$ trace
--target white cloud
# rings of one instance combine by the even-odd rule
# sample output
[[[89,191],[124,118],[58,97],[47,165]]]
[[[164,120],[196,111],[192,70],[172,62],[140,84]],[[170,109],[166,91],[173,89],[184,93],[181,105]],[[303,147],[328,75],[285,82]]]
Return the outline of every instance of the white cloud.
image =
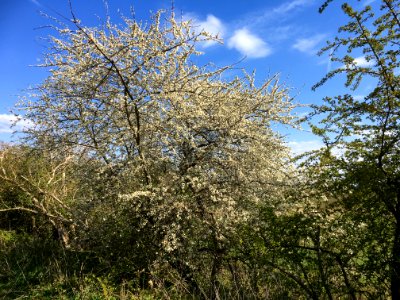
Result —
[[[15,117],[14,115],[4,114],[0,114],[0,133],[11,133],[13,130],[11,128],[12,123],[15,121]]]
[[[235,49],[241,53],[241,54],[245,55],[250,58],[258,58],[265,57],[271,54],[272,52],[271,48],[262,39],[245,28],[241,28],[243,29],[236,30],[233,35],[229,38],[228,43],[228,47]]]
[[[309,151],[316,150],[320,149],[320,148],[324,147],[324,144],[319,140],[310,140],[308,141],[292,141],[288,142],[288,145],[294,155],[299,155]]]
[[[320,42],[324,40],[326,36],[322,34],[318,34],[308,38],[305,38],[297,39],[296,42],[292,47],[297,50],[304,53],[310,54],[314,54],[319,50],[317,46]]]
[[[283,14],[289,13],[291,11],[297,8],[305,6],[310,4],[315,1],[311,0],[294,0],[292,1],[286,2],[277,7],[273,10],[274,13]]]
[[[374,60],[367,61],[365,57],[366,56],[362,56],[354,58],[353,63],[357,66],[355,67],[360,67],[364,68],[373,67],[374,65]],[[343,65],[339,68],[342,69],[352,69],[354,68],[352,64],[350,64],[347,68],[346,65]]]
[[[15,130],[21,130],[29,127],[33,125],[30,121],[21,119],[16,116],[12,114],[0,114],[0,133],[11,133]]]
[[[212,34],[213,35],[222,37],[224,33],[224,26],[221,21],[221,20],[216,17],[215,16],[210,14],[209,16],[208,14],[206,20],[203,21],[199,23],[200,28]]]
[[[353,95],[353,99],[357,101],[363,101],[365,98],[365,96],[363,95]]]
[[[354,59],[354,63],[359,67],[372,67],[374,64],[375,63],[371,60],[369,61],[368,62],[364,56],[359,56],[361,57],[358,57]]]
[[[201,20],[196,16],[192,14],[187,14],[183,16],[184,21],[185,20],[191,20],[193,24],[194,28],[194,30],[198,33],[202,31],[206,31],[207,32],[213,36],[222,39],[224,35],[225,31],[225,26],[222,21],[218,18],[211,14],[207,15],[206,19],[205,20]],[[218,42],[214,41],[207,41],[202,44],[203,47],[208,47],[216,44]]]
[[[315,140],[292,141],[289,141],[287,144],[291,150],[292,154],[296,156],[299,155],[303,154],[310,151],[317,150],[327,147],[326,146],[321,140]],[[332,155],[338,157],[342,156],[345,152],[345,149],[342,147],[335,146],[330,149]]]

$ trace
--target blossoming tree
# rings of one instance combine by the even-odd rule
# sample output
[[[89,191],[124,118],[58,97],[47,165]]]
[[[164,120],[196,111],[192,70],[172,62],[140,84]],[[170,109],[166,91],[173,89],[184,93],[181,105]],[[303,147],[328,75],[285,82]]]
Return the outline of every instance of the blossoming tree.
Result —
[[[96,161],[98,167],[92,177],[102,179],[100,194],[87,193],[85,200],[96,204],[91,207],[103,207],[100,213],[104,222],[118,217],[115,212],[122,209],[139,220],[135,225],[142,234],[154,236],[158,256],[164,259],[174,268],[196,289],[192,273],[196,266],[198,254],[208,258],[210,265],[211,294],[216,292],[217,280],[231,236],[235,234],[235,226],[252,218],[252,212],[259,203],[278,199],[287,175],[287,150],[281,138],[270,126],[275,123],[290,124],[292,119],[290,112],[294,105],[286,90],[279,85],[275,77],[256,87],[254,76],[242,73],[232,79],[232,73],[239,72],[232,67],[215,68],[209,65],[199,67],[193,61],[193,57],[200,54],[196,49],[199,43],[216,38],[194,29],[191,22],[179,21],[160,12],[155,14],[148,25],[126,18],[123,26],[114,25],[108,20],[101,27],[91,28],[83,26],[75,16],[69,26],[63,26],[51,40],[51,47],[42,66],[49,69],[50,75],[22,105],[27,117],[34,125],[26,133],[36,144],[54,151],[70,152],[74,156]],[[89,213],[85,222],[90,225],[96,219]]]

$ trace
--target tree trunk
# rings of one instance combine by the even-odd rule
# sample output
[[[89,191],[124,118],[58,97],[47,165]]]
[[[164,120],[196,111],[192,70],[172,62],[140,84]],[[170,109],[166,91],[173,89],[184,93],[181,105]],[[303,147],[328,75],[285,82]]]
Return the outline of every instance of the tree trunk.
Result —
[[[210,285],[211,283],[209,294],[209,299],[212,300],[219,299],[219,286],[218,275],[220,271],[222,264],[223,255],[224,251],[218,240],[215,222],[215,221],[212,215],[212,220],[214,224],[215,225],[211,227],[212,234],[213,250],[212,248],[213,254],[213,263],[211,272],[210,277]]]
[[[321,244],[321,240],[320,242],[321,236],[321,232],[320,227],[318,227],[317,232],[316,238],[314,242],[317,249],[317,254],[318,268],[320,275],[322,285],[325,290],[326,293],[329,300],[333,300],[333,299],[330,288],[328,279],[326,276],[324,269],[322,257]]]
[[[207,298],[202,291],[198,284],[193,275],[193,272],[189,266],[185,264],[182,260],[178,259],[171,259],[169,262],[172,267],[178,272],[181,277],[186,283],[188,286],[190,293],[197,299],[205,299]]]
[[[214,258],[210,279],[211,284],[210,291],[210,300],[220,299],[219,298],[219,282],[217,277],[221,267],[222,262],[222,258],[221,255],[217,254],[214,257]]]

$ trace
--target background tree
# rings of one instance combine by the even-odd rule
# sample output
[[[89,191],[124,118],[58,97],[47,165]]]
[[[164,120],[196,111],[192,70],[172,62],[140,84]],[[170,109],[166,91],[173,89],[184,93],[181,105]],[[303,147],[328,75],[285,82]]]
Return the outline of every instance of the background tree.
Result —
[[[11,217],[10,213],[16,213],[23,216],[29,215],[31,219],[30,230],[34,230],[41,220],[52,227],[56,236],[67,249],[70,245],[77,221],[74,214],[75,196],[77,188],[75,184],[77,182],[70,173],[73,168],[73,164],[72,157],[68,156],[64,157],[56,157],[48,153],[44,153],[28,147],[16,146],[3,146],[0,150],[0,180],[1,184],[0,195],[0,213],[6,221]],[[34,218],[38,218],[38,224]]]
[[[400,2],[395,0],[384,0],[379,2],[379,11],[374,11],[369,5],[358,11],[345,2],[341,8],[350,20],[347,24],[339,28],[339,36],[322,49],[321,53],[330,52],[332,61],[337,62],[342,65],[327,74],[314,88],[318,87],[334,76],[341,74],[346,75],[347,80],[345,85],[353,90],[357,89],[363,79],[370,78],[376,83],[374,88],[362,101],[349,94],[325,98],[322,106],[316,106],[313,115],[320,114],[324,116],[320,127],[314,126],[314,132],[322,136],[327,146],[327,150],[323,150],[317,163],[319,178],[325,180],[325,190],[333,194],[344,207],[353,213],[352,219],[361,221],[368,229],[371,241],[364,251],[368,254],[371,249],[380,249],[378,256],[368,259],[373,266],[373,261],[385,261],[386,255],[390,256],[386,265],[374,267],[389,271],[390,276],[391,294],[393,299],[400,299],[400,175],[399,170],[400,147],[399,141],[400,89],[399,64],[400,24],[399,20]],[[359,64],[353,57],[361,54],[368,64]],[[343,155],[332,155],[332,147],[343,149]],[[331,1],[327,1],[320,10],[324,10]],[[345,54],[340,50],[346,50]]]

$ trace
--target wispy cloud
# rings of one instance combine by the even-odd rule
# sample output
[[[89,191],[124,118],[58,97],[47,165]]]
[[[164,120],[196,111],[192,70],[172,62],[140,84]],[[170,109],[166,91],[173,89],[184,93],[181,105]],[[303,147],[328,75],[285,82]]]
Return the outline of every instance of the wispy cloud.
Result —
[[[315,1],[313,0],[293,0],[284,3],[274,9],[273,10],[274,13],[279,14],[286,14],[298,8],[300,8],[311,4]]]
[[[16,116],[12,114],[0,114],[0,133],[11,133],[15,130],[21,130],[29,127],[33,125],[30,121],[21,119]]]
[[[291,19],[304,8],[315,4],[316,0],[288,0],[280,2],[276,6],[266,5],[265,8],[242,15],[239,19],[231,20],[228,22],[224,22],[215,15],[209,14],[205,17],[200,17],[194,13],[184,14],[183,20],[192,20],[196,32],[204,30],[215,36],[225,40],[227,48],[236,50],[248,58],[262,58],[271,55],[273,48],[278,48],[288,41],[293,40],[301,34],[302,30],[302,26],[298,24],[294,25]],[[296,47],[305,51],[305,47],[312,48],[311,42],[304,39],[297,41],[300,43]],[[206,48],[216,44],[215,40],[203,43],[202,47]],[[320,37],[316,34],[315,38]],[[308,47],[305,43],[309,42]]]
[[[319,49],[318,45],[326,38],[326,35],[322,34],[318,34],[307,38],[301,38],[296,40],[292,47],[297,50],[304,53],[309,54],[315,54]]]
[[[192,14],[187,14],[183,16],[184,21],[185,20],[191,20],[194,26],[194,28],[197,32],[204,31],[208,32],[210,34],[215,37],[217,37],[221,39],[224,37],[225,30],[225,26],[221,20],[215,16],[211,14],[207,15],[206,19],[204,20],[200,20],[196,15]],[[205,47],[209,47],[216,44],[218,42],[214,41],[205,41],[202,46]]]
[[[39,7],[43,7],[42,6],[39,1],[35,0],[30,0],[30,2]]]
[[[271,54],[272,50],[268,44],[259,37],[251,32],[246,28],[242,28],[235,31],[233,35],[229,38],[228,43],[228,48],[235,49],[241,53],[249,58],[258,58],[265,57]]]
[[[371,4],[377,0],[365,0],[363,4],[365,6],[367,6]]]
[[[329,73],[331,71],[332,67],[332,59],[334,51],[333,49],[330,49],[327,62],[327,73]]]

